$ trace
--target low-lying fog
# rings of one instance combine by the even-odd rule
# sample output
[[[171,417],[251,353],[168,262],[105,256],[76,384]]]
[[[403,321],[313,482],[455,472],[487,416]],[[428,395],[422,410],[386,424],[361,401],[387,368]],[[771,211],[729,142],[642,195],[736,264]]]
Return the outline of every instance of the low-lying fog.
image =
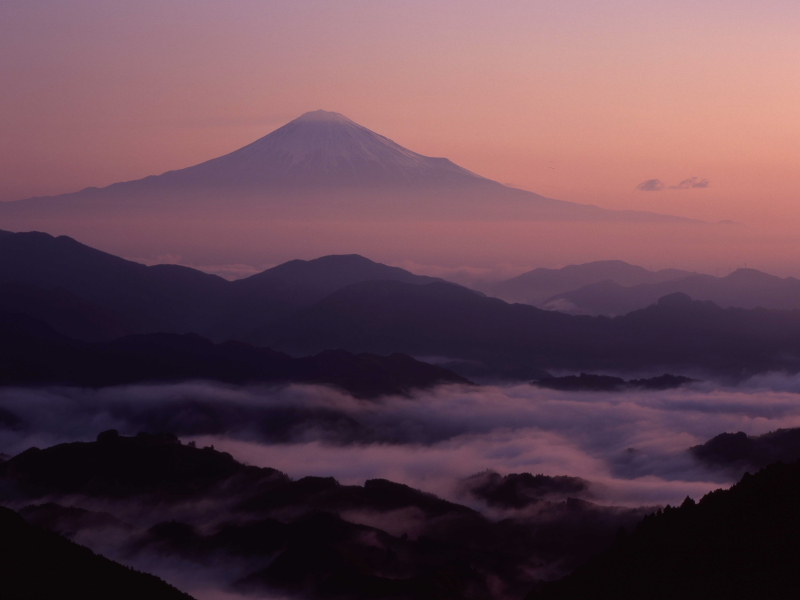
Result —
[[[213,445],[246,463],[277,468],[296,478],[308,475],[334,476],[343,483],[360,484],[371,478],[384,478],[410,485],[462,503],[470,503],[458,493],[457,480],[485,470],[579,476],[592,482],[595,502],[633,506],[681,502],[687,494],[695,498],[737,479],[737,474],[711,471],[695,462],[685,450],[723,432],[763,433],[781,428],[800,427],[800,379],[775,375],[756,378],[734,389],[703,383],[684,389],[657,392],[571,393],[541,389],[527,385],[470,387],[450,386],[408,397],[391,397],[376,401],[361,401],[329,388],[298,385],[279,389],[254,387],[240,388],[200,383],[131,386],[93,390],[65,388],[33,389],[7,389],[0,391],[0,452],[11,456],[31,446],[45,447],[62,442],[95,439],[97,433],[115,427],[125,436],[141,431],[176,433],[184,442],[195,440],[200,446]]]

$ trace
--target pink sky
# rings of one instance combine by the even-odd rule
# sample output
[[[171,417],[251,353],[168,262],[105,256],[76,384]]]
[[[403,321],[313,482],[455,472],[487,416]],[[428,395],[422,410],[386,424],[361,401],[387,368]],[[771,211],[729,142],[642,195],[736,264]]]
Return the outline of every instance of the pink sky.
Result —
[[[794,1],[694,0],[574,0],[481,2],[466,0],[329,1],[213,0],[3,0],[0,7],[0,199],[9,200],[99,186],[188,166],[230,151],[264,135],[309,109],[335,110],[421,154],[446,157],[482,175],[552,197],[608,207],[645,209],[709,220],[729,219],[788,232],[800,216],[800,114],[800,4]],[[693,176],[710,180],[708,189],[641,192],[635,186],[656,177],[669,186]]]

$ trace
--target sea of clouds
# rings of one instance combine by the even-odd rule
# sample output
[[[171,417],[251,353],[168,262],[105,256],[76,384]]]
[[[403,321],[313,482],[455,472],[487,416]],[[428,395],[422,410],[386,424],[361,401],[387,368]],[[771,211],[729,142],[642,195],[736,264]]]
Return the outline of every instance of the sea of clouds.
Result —
[[[201,446],[212,445],[251,465],[275,467],[296,478],[308,475],[332,476],[346,484],[360,484],[371,478],[387,478],[461,502],[470,502],[460,493],[459,480],[482,471],[578,476],[591,481],[595,502],[631,506],[678,503],[687,495],[697,498],[711,490],[731,484],[739,475],[729,471],[713,471],[697,463],[686,450],[720,433],[743,431],[753,436],[781,428],[800,427],[800,378],[774,375],[757,377],[733,389],[702,382],[688,388],[665,391],[630,391],[621,393],[561,392],[524,385],[498,386],[446,386],[407,397],[388,397],[375,401],[358,400],[340,391],[319,386],[233,387],[200,382],[165,385],[136,385],[93,390],[70,388],[8,388],[0,391],[0,453],[11,456],[32,446],[45,447],[64,442],[93,440],[99,432],[112,428],[127,436],[142,431],[170,431]]]

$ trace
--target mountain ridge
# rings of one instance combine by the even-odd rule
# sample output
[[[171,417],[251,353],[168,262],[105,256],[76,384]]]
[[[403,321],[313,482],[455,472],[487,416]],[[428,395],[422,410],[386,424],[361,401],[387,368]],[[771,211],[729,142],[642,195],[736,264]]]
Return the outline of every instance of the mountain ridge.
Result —
[[[339,347],[354,351],[384,352],[389,348],[415,356],[448,357],[443,364],[472,379],[483,377],[478,371],[461,370],[475,368],[476,363],[488,367],[487,375],[526,379],[540,379],[542,370],[560,369],[629,372],[688,370],[688,375],[705,373],[736,379],[771,370],[794,372],[800,371],[800,311],[775,311],[722,308],[709,301],[695,301],[681,292],[666,296],[646,308],[615,318],[571,315],[480,296],[462,288],[435,283],[416,286],[396,282],[365,282],[345,287],[306,309],[299,310],[290,317],[255,331],[249,341],[297,354],[309,353],[325,347]]]
[[[66,335],[63,314],[75,314],[74,326],[83,319],[86,341],[92,340],[92,320],[84,318],[94,304],[109,316],[108,323],[134,323],[126,332],[142,334],[198,334],[214,341],[241,340],[299,356],[335,349],[376,354],[402,353],[445,365],[465,378],[530,380],[544,377],[547,370],[615,371],[619,374],[659,374],[667,372],[705,379],[707,374],[739,379],[768,370],[800,372],[800,311],[723,308],[710,301],[694,301],[686,293],[667,294],[645,308],[614,318],[573,315],[505,302],[458,285],[417,275],[354,255],[290,262],[249,279],[233,282],[184,267],[164,265],[148,267],[95,250],[72,240],[36,233],[0,236],[0,284],[17,281],[42,288],[39,307],[18,302],[12,308],[43,320]],[[61,287],[76,298],[65,303],[47,290]]]
[[[538,268],[509,279],[480,286],[481,290],[509,302],[519,302],[541,307],[542,303],[554,296],[606,280],[611,280],[620,285],[634,285],[675,279],[696,273],[675,269],[664,269],[653,271],[619,260],[604,260],[570,265],[556,269]]]
[[[710,300],[723,307],[759,308],[782,310],[800,309],[800,280],[792,277],[782,278],[753,269],[738,269],[723,277],[701,274],[695,274],[660,282],[644,283],[628,286],[610,280],[602,281],[557,294],[542,303],[541,307],[579,314],[615,316],[628,313],[648,306],[659,298],[676,292],[685,293],[697,300]]]
[[[397,353],[384,357],[329,349],[313,356],[294,358],[271,349],[234,341],[216,344],[196,334],[155,333],[125,336],[106,343],[84,343],[60,334],[41,321],[20,314],[0,312],[0,385],[13,386],[67,385],[93,388],[151,382],[214,381],[238,385],[258,383],[278,386],[296,383],[334,386],[359,398],[374,398],[384,395],[408,395],[411,391],[448,383],[471,384],[467,380],[444,368],[419,361]]]
[[[221,341],[239,338],[262,322],[278,319],[301,307],[310,305],[344,286],[367,280],[396,279],[409,283],[427,283],[439,280],[378,263],[357,255],[331,255],[307,261],[290,261],[249,277],[231,282],[217,276],[179,265],[144,265],[92,248],[66,236],[55,237],[42,232],[22,232],[0,236],[0,284],[26,284],[40,289],[35,294],[43,300],[57,288],[94,307],[97,316],[108,313],[107,324],[117,323],[116,329],[107,328],[107,335],[97,328],[85,327],[83,336],[74,328],[62,329],[67,323],[47,319],[49,324],[72,336],[89,341],[108,341],[120,333],[193,332]],[[55,303],[31,316],[54,315],[69,308],[63,298],[60,309]],[[35,306],[26,307],[9,296],[0,304],[29,313]]]

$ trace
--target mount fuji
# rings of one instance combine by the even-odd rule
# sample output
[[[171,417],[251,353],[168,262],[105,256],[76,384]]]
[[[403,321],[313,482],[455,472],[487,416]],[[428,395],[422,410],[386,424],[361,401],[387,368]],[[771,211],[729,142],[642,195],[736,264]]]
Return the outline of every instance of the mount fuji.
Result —
[[[687,253],[708,242],[709,235],[724,235],[720,227],[680,217],[640,211],[619,211],[548,198],[531,192],[506,186],[461,167],[447,159],[430,157],[411,151],[335,112],[315,111],[303,115],[241,149],[197,165],[131,181],[60,195],[0,203],[0,229],[11,231],[38,231],[68,236],[99,249],[145,263],[178,263],[217,273],[252,273],[289,260],[335,254],[367,254],[386,263],[436,265],[528,264],[542,256],[581,264],[605,256],[642,261],[642,247],[656,257],[674,251],[678,239]]]
[[[393,217],[449,219],[517,219],[538,221],[687,222],[691,219],[640,211],[619,211],[547,198],[531,192],[508,187],[471,172],[444,158],[432,158],[413,152],[335,112],[320,110],[307,113],[243,148],[201,164],[103,188],[88,188],[75,193],[10,202],[0,205],[0,219],[4,228],[13,228],[14,219],[41,216],[109,216],[118,215],[146,217],[173,210],[188,218],[235,213],[241,218],[378,218]]]
[[[152,182],[161,185],[197,185],[259,190],[273,187],[360,186],[435,185],[453,185],[474,183],[486,180],[443,158],[432,158],[415,153],[337,113],[319,110],[306,113],[266,136],[234,152],[192,167],[166,173]]]

